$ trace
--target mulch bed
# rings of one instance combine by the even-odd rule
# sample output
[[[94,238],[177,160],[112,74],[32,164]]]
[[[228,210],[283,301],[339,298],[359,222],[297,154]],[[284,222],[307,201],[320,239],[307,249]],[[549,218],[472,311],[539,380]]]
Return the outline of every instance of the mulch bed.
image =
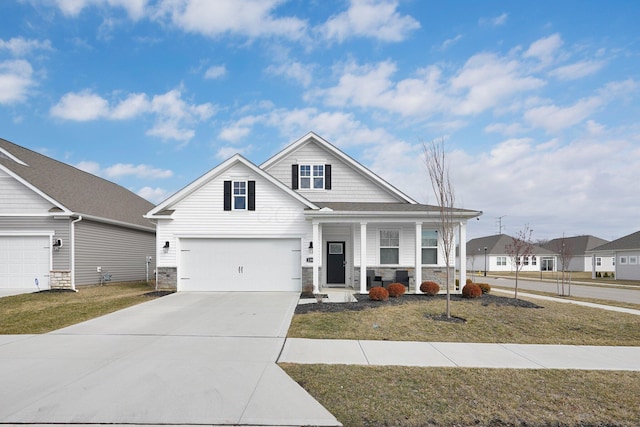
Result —
[[[325,302],[321,303],[301,304],[296,306],[295,314],[302,314],[312,312],[330,312],[357,311],[366,309],[420,302],[425,303],[433,302],[446,299],[446,295],[428,296],[424,295],[408,294],[394,298],[390,298],[386,301],[371,301],[367,295],[353,294],[359,302],[345,303],[331,303]],[[463,298],[458,294],[451,294],[449,299],[453,302],[458,301],[476,302],[485,306],[492,304],[500,306],[505,306],[527,308],[541,308],[543,307],[529,301],[508,297],[485,294],[478,298],[472,299]],[[444,319],[452,321],[445,316]]]

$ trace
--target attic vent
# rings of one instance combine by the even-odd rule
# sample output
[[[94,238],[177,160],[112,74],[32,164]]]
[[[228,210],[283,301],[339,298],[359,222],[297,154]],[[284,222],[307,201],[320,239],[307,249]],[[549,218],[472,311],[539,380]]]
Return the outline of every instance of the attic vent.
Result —
[[[24,166],[28,166],[27,164],[23,162],[19,159],[8,152],[4,149],[0,147],[0,159],[5,159],[13,161]]]

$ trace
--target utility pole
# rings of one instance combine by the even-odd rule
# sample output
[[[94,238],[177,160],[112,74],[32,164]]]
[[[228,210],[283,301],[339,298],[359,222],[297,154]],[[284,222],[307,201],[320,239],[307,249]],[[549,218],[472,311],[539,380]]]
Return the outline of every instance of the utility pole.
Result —
[[[503,218],[507,215],[504,215],[497,218],[498,222],[499,232],[498,234],[502,234],[502,229],[503,227],[502,222],[502,218]]]

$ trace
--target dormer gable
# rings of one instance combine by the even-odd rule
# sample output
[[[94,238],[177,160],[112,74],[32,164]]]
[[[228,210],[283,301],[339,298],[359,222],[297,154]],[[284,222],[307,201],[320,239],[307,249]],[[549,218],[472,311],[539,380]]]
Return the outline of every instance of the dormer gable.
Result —
[[[401,203],[416,204],[414,200],[391,185],[333,145],[311,131],[306,135],[288,146],[280,152],[259,166],[281,182],[311,201],[318,202],[342,202],[347,201],[368,202]]]

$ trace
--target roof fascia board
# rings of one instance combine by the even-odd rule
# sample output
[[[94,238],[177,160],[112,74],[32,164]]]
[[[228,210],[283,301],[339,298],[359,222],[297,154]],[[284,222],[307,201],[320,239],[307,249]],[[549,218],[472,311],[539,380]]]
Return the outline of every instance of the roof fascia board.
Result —
[[[318,207],[302,196],[290,189],[273,177],[239,154],[236,154],[186,186],[158,205],[144,216],[146,218],[168,218],[171,216],[157,214],[185,198],[232,166],[237,163],[241,163],[282,190],[289,195],[311,209],[318,209]]]
[[[315,140],[337,157],[341,159],[358,171],[388,191],[410,204],[418,204],[418,202],[384,180],[370,170],[323,138],[313,132],[309,132],[304,136],[291,144],[260,165],[261,170],[267,168],[276,163],[297,149],[297,148],[306,143],[311,139]]]
[[[76,219],[80,217],[84,220],[86,220],[119,226],[132,229],[138,229],[136,230],[155,232],[155,227],[151,226],[150,227],[146,227],[121,221],[113,220],[105,218],[74,212],[68,217],[71,219]]]
[[[71,214],[72,211],[39,189],[23,178],[18,174],[14,172],[10,169],[0,164],[0,169],[19,182],[55,206],[59,208],[65,213]]]
[[[335,219],[340,218],[369,219],[396,219],[404,221],[411,220],[411,221],[432,220],[440,221],[440,213],[437,211],[423,212],[409,211],[401,212],[395,211],[391,212],[387,211],[305,211],[304,216],[311,219],[319,219],[328,218]],[[451,217],[458,222],[463,222],[481,215],[481,212],[473,212],[471,213],[456,213]]]
[[[28,164],[24,162],[5,149],[1,147],[0,148],[0,153],[1,153],[6,157],[11,160],[19,164],[24,166],[28,166]]]

